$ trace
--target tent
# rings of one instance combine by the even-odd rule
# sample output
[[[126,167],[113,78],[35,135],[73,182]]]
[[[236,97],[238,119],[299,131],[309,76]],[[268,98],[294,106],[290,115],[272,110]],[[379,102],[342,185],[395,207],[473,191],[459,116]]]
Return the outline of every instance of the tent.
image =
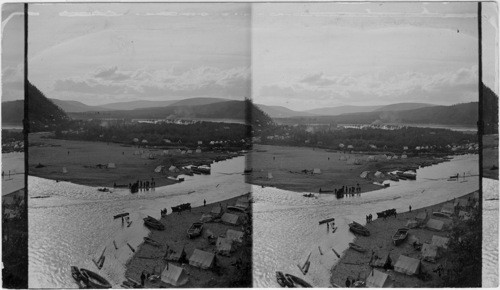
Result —
[[[197,153],[201,153],[202,152],[200,148],[198,148],[198,150],[197,148],[195,152]]]
[[[454,213],[454,204],[450,202],[447,202],[449,203],[444,204],[441,210],[441,212],[449,215],[453,215]]]
[[[268,179],[273,179],[273,176],[271,172],[268,172]]]
[[[435,245],[424,243],[421,250],[422,259],[429,262],[434,263],[435,263],[438,258],[438,247]]]
[[[182,286],[188,282],[188,276],[185,270],[181,267],[179,267],[175,265],[167,263],[167,264],[161,275],[161,280],[166,283],[176,287]]]
[[[376,161],[375,158],[375,156],[368,156],[367,160],[370,161]]]
[[[314,168],[313,170],[313,174],[321,174],[321,170],[318,168]]]
[[[186,152],[187,154],[191,154],[194,152],[191,150],[187,150]]]
[[[369,171],[365,171],[361,173],[360,177],[366,179],[367,178],[369,173],[371,173]]]
[[[245,210],[249,207],[249,202],[247,198],[246,198],[243,197],[238,199],[235,206],[241,208]]]
[[[373,269],[366,279],[365,284],[367,288],[391,288],[394,286],[394,282],[387,273],[384,273],[376,269]]]
[[[416,220],[420,223],[423,223],[427,218],[427,212],[425,211],[420,211],[422,212],[418,213],[415,219]]]
[[[401,159],[407,159],[407,155],[406,154],[402,154],[404,155],[401,155]]]
[[[243,238],[244,234],[243,232],[230,229],[228,229],[226,233],[226,238],[230,239],[238,243],[242,243],[243,242]]]
[[[189,259],[189,263],[191,266],[198,267],[202,269],[209,269],[213,267],[215,263],[215,255],[212,253],[204,251],[197,249],[195,249],[193,253]]]
[[[232,240],[228,238],[218,237],[216,244],[217,252],[218,254],[226,256],[230,256],[230,255],[233,250],[233,240]]]
[[[384,174],[382,172],[378,171],[373,175],[378,178],[383,178],[384,176]]]
[[[390,257],[389,253],[386,253],[379,256],[377,255],[375,255],[370,263],[370,266],[374,267],[389,268],[392,263],[392,259]]]
[[[410,228],[414,228],[418,226],[418,221],[416,220],[408,220],[405,226],[406,227],[412,229]]]
[[[179,170],[180,169],[176,169],[178,168],[172,165],[169,169],[170,172],[178,172]]]
[[[177,262],[183,259],[186,255],[186,253],[183,245],[178,245],[176,246],[170,247],[167,251],[165,260],[166,259],[168,261],[173,261]]]
[[[228,213],[224,213],[222,216],[221,220],[222,222],[223,223],[231,225],[239,225],[240,223],[240,217],[237,215]]]
[[[64,167],[63,166],[62,171],[64,174],[68,173],[68,171],[66,167]]]
[[[223,211],[221,207],[220,206],[216,206],[212,208],[211,213],[213,215],[217,217],[222,215],[223,213]]]
[[[442,231],[444,226],[444,222],[440,220],[432,219],[431,219],[427,222],[426,227],[427,229],[438,231]]]
[[[159,173],[162,171],[163,166],[159,165],[161,166],[157,166],[154,171],[154,172]]]
[[[340,157],[339,160],[344,161],[348,160],[347,159],[347,157],[343,155],[343,156]]]
[[[213,216],[209,214],[202,214],[201,219],[200,217],[200,222],[204,222],[203,223],[207,222],[211,222],[213,220]]]
[[[402,255],[401,254],[398,260],[394,266],[394,270],[397,272],[409,275],[419,274],[420,272],[421,265],[421,261],[417,259],[412,258]]]
[[[444,249],[446,250],[448,248],[449,238],[439,236],[435,235],[433,235],[431,242],[431,244]]]

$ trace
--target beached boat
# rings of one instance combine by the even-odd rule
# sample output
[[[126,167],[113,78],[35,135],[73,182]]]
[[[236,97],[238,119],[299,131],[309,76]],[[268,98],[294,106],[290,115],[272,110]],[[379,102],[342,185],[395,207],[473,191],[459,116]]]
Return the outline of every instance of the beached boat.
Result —
[[[116,219],[127,216],[130,214],[128,213],[122,213],[120,214],[114,215],[114,219]]]
[[[249,169],[244,169],[244,174],[247,174],[252,173],[253,169],[254,168],[247,168]]]
[[[201,233],[203,229],[203,223],[202,223],[197,222],[193,223],[187,231],[187,234],[189,238],[193,238],[201,235]]]
[[[146,243],[156,247],[161,247],[161,244],[158,242],[148,237],[144,237],[145,244]]]
[[[303,194],[304,197],[314,197],[314,194],[313,193],[309,193],[307,194]]]
[[[89,286],[84,282],[84,278],[77,266],[71,266],[71,272],[72,276],[79,286],[79,288],[88,288]]]
[[[349,248],[350,248],[357,251],[362,253],[367,251],[366,250],[366,249],[354,243],[349,243]]]
[[[82,268],[80,268],[80,272],[83,278],[83,281],[87,284],[89,288],[99,289],[112,288],[111,284],[104,278],[98,274],[89,270]]]
[[[96,190],[103,192],[109,192],[109,189],[104,187],[103,188],[99,188]]]
[[[360,224],[354,221],[350,224],[349,223],[349,227],[352,232],[358,234],[365,236],[369,236],[370,234],[369,230]]]
[[[335,220],[335,218],[327,218],[329,219],[325,219],[320,221],[319,222],[320,225],[326,223],[330,222]]]
[[[147,227],[158,230],[164,230],[165,228],[165,226],[159,221],[155,219],[150,216],[149,216],[143,219],[144,223]]]
[[[443,212],[433,212],[432,214],[435,216],[445,218],[451,218],[450,214]]]
[[[399,245],[407,238],[409,229],[407,228],[399,228],[395,234],[394,234],[392,238],[394,245]]]
[[[397,174],[400,178],[403,177],[407,179],[414,180],[416,180],[416,172],[409,170],[408,171],[402,172],[398,172]]]
[[[285,274],[286,279],[293,284],[293,288],[294,287],[313,288],[313,286],[304,280],[300,278],[290,274]]]
[[[282,287],[287,287],[292,288],[293,286],[293,282],[288,281],[288,280],[281,271],[276,271],[276,277],[278,284]]]

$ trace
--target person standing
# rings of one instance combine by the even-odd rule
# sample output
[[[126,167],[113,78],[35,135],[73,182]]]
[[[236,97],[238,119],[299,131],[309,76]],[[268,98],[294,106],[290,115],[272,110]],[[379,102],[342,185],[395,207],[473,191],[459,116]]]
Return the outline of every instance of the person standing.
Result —
[[[146,277],[144,273],[144,271],[143,271],[140,277],[141,281],[141,286],[145,287],[144,286],[144,284]]]
[[[346,288],[350,288],[351,282],[349,278],[347,278],[345,283],[346,287]]]
[[[204,198],[204,208],[206,205],[206,200]]]
[[[412,208],[410,204],[409,207],[409,212],[411,212]]]

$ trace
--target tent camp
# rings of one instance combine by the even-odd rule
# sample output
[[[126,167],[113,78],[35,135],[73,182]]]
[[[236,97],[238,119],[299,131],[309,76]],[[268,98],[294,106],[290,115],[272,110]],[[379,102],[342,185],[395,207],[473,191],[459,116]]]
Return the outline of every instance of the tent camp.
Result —
[[[313,174],[321,174],[321,170],[318,168],[314,168],[313,170]]]
[[[422,259],[429,262],[434,263],[437,261],[438,257],[438,247],[434,245],[430,244],[424,243],[421,250]]]
[[[448,248],[449,238],[439,236],[435,235],[433,235],[431,242],[431,244],[444,249],[446,250]]]
[[[450,202],[447,202],[449,203],[444,204],[441,210],[441,212],[449,215],[453,215],[454,213],[454,204]]]
[[[215,255],[212,253],[204,251],[197,249],[195,249],[193,253],[189,259],[189,263],[191,266],[198,267],[202,269],[209,269],[213,267],[215,263]]]
[[[394,286],[394,282],[387,273],[384,273],[376,269],[373,269],[366,279],[365,284],[366,288],[391,288]]]
[[[442,231],[444,226],[444,222],[440,220],[432,219],[431,219],[427,222],[426,227],[427,228],[431,230],[438,231]]]
[[[221,220],[222,222],[223,223],[231,225],[239,225],[241,221],[240,218],[241,217],[235,214],[225,213],[222,216]]]
[[[421,265],[421,261],[417,259],[412,258],[402,255],[401,254],[398,260],[394,266],[394,270],[397,272],[409,275],[419,274],[420,272]]]
[[[214,206],[211,211],[211,214],[215,216],[216,217],[221,216],[223,213],[222,207],[218,206]]]
[[[419,212],[415,218],[416,221],[420,223],[423,223],[427,218],[427,212],[425,211],[421,211],[420,214]]]
[[[367,178],[369,173],[371,173],[369,171],[365,171],[363,172],[362,172],[360,176],[361,178],[366,179]]]
[[[165,259],[168,261],[173,261],[177,262],[183,259],[186,255],[186,253],[183,245],[175,245],[177,246],[170,247],[167,252]]]
[[[226,256],[230,256],[230,255],[233,250],[233,240],[232,240],[228,238],[218,237],[216,244],[217,252],[218,254]]]
[[[373,175],[378,178],[383,178],[385,176],[382,172],[378,171]]]
[[[417,227],[419,223],[418,222],[417,220],[408,220],[405,226],[406,227],[412,229],[410,228],[414,228]]]
[[[243,242],[243,238],[244,234],[243,232],[230,229],[228,229],[226,233],[226,238],[233,240],[234,242],[241,243]]]
[[[182,286],[188,282],[188,276],[185,270],[181,267],[179,267],[175,265],[167,263],[167,264],[161,275],[161,280],[165,283],[172,285],[176,287]]]

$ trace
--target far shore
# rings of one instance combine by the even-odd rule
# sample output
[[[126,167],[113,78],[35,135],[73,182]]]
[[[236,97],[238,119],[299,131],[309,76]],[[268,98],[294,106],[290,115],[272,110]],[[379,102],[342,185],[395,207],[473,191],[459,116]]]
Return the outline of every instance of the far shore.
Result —
[[[216,160],[228,159],[237,156],[233,153],[221,152],[208,152],[185,154],[162,154],[163,149],[148,148],[132,146],[125,146],[114,143],[66,140],[45,138],[41,138],[43,134],[30,134],[29,139],[30,144],[29,151],[29,175],[60,181],[66,181],[82,185],[106,187],[113,187],[115,183],[122,186],[126,186],[137,181],[155,181],[155,187],[165,186],[178,183],[177,176],[184,173],[182,170],[175,172],[169,172],[169,167],[173,165],[179,169],[183,166],[209,164]],[[140,152],[156,153],[154,159],[142,158]],[[155,172],[156,167],[165,166],[162,173]],[[105,168],[110,163],[114,163],[116,168]],[[62,172],[64,167],[67,173]]]
[[[435,158],[431,156],[421,157],[410,157],[406,159],[395,159],[388,160],[379,153],[376,161],[369,161],[367,156],[377,156],[377,153],[346,153],[315,148],[266,145],[254,144],[252,152],[248,155],[249,163],[253,171],[247,176],[247,183],[263,186],[269,186],[281,189],[299,192],[319,192],[320,189],[333,191],[344,186],[355,187],[359,184],[362,193],[380,189],[380,185],[373,184],[376,182],[382,182],[388,178],[377,178],[373,176],[376,171],[380,171],[385,174],[396,170],[403,170],[407,168],[416,167],[434,162],[434,165],[448,160],[444,158]],[[359,176],[365,171],[371,171],[369,177],[365,179]],[[315,174],[311,172],[316,168],[321,169],[321,174]],[[354,164],[355,160],[360,160],[359,164]],[[310,171],[306,173],[302,171],[306,170]]]
[[[421,252],[414,249],[410,241],[414,237],[418,238],[420,243],[431,243],[433,235],[444,237],[448,237],[451,232],[450,229],[452,219],[438,217],[431,214],[434,212],[439,212],[442,208],[444,204],[451,201],[449,201],[422,208],[414,209],[410,212],[398,213],[396,218],[392,216],[385,219],[373,217],[374,219],[371,223],[367,223],[365,226],[370,232],[370,236],[362,236],[356,235],[354,243],[367,250],[363,253],[349,249],[345,250],[340,259],[332,268],[330,281],[333,286],[345,288],[345,283],[347,278],[365,281],[372,269],[369,263],[373,252],[380,257],[389,253],[393,267],[401,254],[412,258],[421,259]],[[421,287],[427,288],[438,287],[442,287],[443,281],[436,272],[433,272],[439,265],[444,263],[445,258],[440,258],[434,263],[427,262],[422,260],[422,269],[431,276],[428,281],[421,280],[415,275],[410,276],[390,270],[385,271],[381,268],[374,268],[388,274],[394,281],[394,287],[400,288]],[[406,227],[407,221],[413,219],[420,213],[426,211],[429,218],[441,220],[448,226],[442,231],[433,231],[423,227],[419,227],[410,229],[408,239],[398,246],[394,246],[392,242],[392,235],[400,228]],[[474,197],[474,192],[460,197],[466,199]]]

